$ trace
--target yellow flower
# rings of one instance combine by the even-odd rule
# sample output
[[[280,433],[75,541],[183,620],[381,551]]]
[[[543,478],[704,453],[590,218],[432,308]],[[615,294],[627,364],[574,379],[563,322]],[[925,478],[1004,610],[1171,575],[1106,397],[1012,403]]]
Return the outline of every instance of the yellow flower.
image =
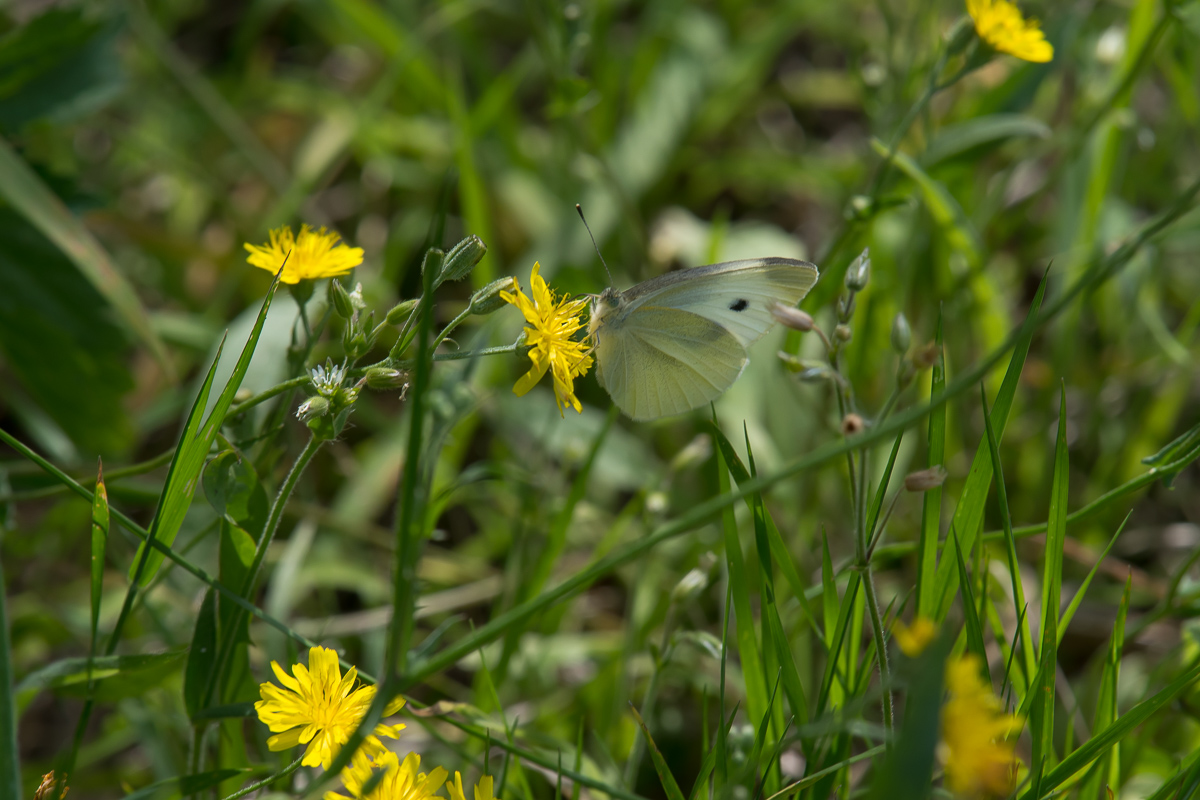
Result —
[[[979,657],[972,653],[947,662],[946,681],[949,697],[942,709],[942,741],[939,747],[939,756],[944,766],[946,786],[958,795],[975,796],[986,794],[1003,796],[1012,792],[1020,762],[1014,753],[1013,744],[1003,740],[1020,731],[1023,721],[1020,717],[1005,713],[999,699],[993,694],[991,686],[981,678]]]
[[[275,735],[267,740],[271,751],[282,751],[303,744],[308,745],[301,764],[328,768],[337,752],[357,727],[375,697],[376,687],[365,685],[354,689],[358,671],[353,667],[342,677],[337,656],[333,650],[317,646],[310,649],[307,669],[298,663],[292,667],[294,677],[286,673],[276,661],[270,665],[282,688],[271,683],[260,684],[261,700],[254,704],[260,719]],[[370,754],[382,751],[384,747],[378,736],[396,737],[406,726],[402,724],[390,725],[378,724],[360,748]],[[405,702],[403,698],[397,698],[385,707],[384,716],[397,713]]]
[[[485,775],[481,777],[474,789],[474,800],[494,800],[493,789],[493,777]],[[461,775],[457,770],[454,775],[454,781],[445,783],[451,800],[466,800],[462,784]]]
[[[927,618],[919,615],[910,626],[906,626],[898,619],[893,626],[893,635],[902,652],[911,659],[920,655],[935,637],[936,633],[936,626]]]
[[[555,394],[561,416],[565,405],[569,405],[581,414],[581,405],[573,392],[573,380],[587,373],[593,362],[587,342],[573,340],[573,336],[583,327],[580,317],[587,304],[587,299],[556,298],[539,274],[540,264],[534,263],[531,274],[532,300],[518,288],[515,295],[505,292],[499,293],[503,299],[521,310],[528,324],[525,329],[527,344],[532,346],[529,356],[533,366],[514,386],[514,393],[521,397],[538,383],[548,370],[552,373]]]
[[[247,259],[249,264],[266,270],[275,275],[283,265],[282,283],[295,284],[304,279],[317,279],[343,275],[362,263],[364,252],[361,248],[352,248],[339,243],[340,237],[336,232],[327,232],[324,227],[314,231],[305,223],[301,229],[298,237],[294,237],[290,225],[269,231],[270,244],[260,246],[245,243],[244,247],[250,254]]]
[[[1046,40],[1036,21],[1024,19],[1016,6],[1007,0],[966,0],[967,9],[974,22],[978,35],[994,49],[1031,62],[1049,62],[1053,56],[1053,47]]]
[[[401,763],[395,752],[385,750],[372,756],[360,749],[353,757],[350,765],[343,770],[341,776],[345,789],[350,792],[350,797],[333,791],[324,794],[324,800],[427,800],[435,796],[447,776],[447,771],[439,766],[428,774],[418,772],[421,757],[415,753],[409,753]],[[362,788],[376,771],[384,771],[384,777],[368,795],[362,795]]]

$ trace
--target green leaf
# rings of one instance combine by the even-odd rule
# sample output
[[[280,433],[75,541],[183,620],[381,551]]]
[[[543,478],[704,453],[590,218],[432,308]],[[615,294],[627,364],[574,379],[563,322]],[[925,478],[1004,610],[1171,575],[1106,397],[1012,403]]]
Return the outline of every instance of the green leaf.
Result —
[[[983,633],[969,572],[964,559],[956,532],[951,529],[959,575],[968,650],[978,656],[988,683],[991,684],[991,675],[983,637]]]
[[[80,276],[78,269],[45,237],[9,209],[0,209],[0,346],[8,365],[39,409],[46,413],[85,451],[113,452],[127,448],[133,430],[122,403],[123,396],[134,386],[126,365],[128,345],[123,331],[113,323],[108,301]],[[3,145],[0,141],[0,166],[3,162]]]
[[[921,157],[921,163],[927,169],[946,161],[989,146],[996,146],[1011,138],[1024,137],[1047,139],[1051,136],[1051,129],[1038,119],[1019,114],[1000,113],[970,119],[966,121],[942,127],[935,138],[931,140]]]
[[[868,542],[873,540],[876,526],[878,522],[884,500],[901,443],[905,434],[902,430],[897,436],[884,471],[874,496],[866,523],[866,531]]]
[[[90,630],[91,639],[89,652],[94,656],[97,652],[98,640],[98,630],[105,563],[105,556],[110,524],[110,517],[107,493],[103,476],[102,464],[98,471],[97,483],[93,493],[91,539],[90,586],[91,625]]]
[[[1131,574],[1127,579],[1116,617],[1114,628],[1101,672],[1092,729],[1094,733],[1100,733],[1116,721],[1118,714],[1118,691],[1120,664],[1125,636],[1125,626],[1130,599],[1132,580]],[[1082,796],[1098,796],[1105,786],[1119,787],[1119,762],[1114,745],[1099,758],[1095,770],[1091,772],[1085,781]]]
[[[203,426],[200,422],[223,346],[219,348],[190,413],[170,466],[160,502],[149,530],[149,537],[169,547],[173,542],[190,506],[200,474],[213,442],[223,423],[226,414],[248,368],[279,282],[278,275],[271,285],[261,306],[258,317],[231,375]],[[130,571],[130,580],[145,586],[158,570],[164,558],[159,551],[148,548],[142,543]]]
[[[1088,574],[1077,590],[1067,608],[1063,613],[1058,623],[1058,642],[1060,647],[1064,635],[1071,620],[1076,612],[1100,566],[1104,562],[1127,523],[1133,512],[1129,512],[1103,551],[1097,558]]]
[[[110,22],[87,20],[81,10],[53,8],[0,39],[0,132],[15,132],[26,122],[45,117],[66,121],[97,109],[121,91],[124,81],[116,45],[121,26],[117,20]]]
[[[185,708],[189,717],[195,722],[199,713],[204,710],[204,694],[209,676],[215,667],[217,646],[217,630],[215,592],[210,588],[206,593],[199,612],[197,616],[184,673],[183,696]]]
[[[250,460],[235,450],[226,450],[215,457],[204,467],[202,483],[206,498],[216,511],[238,525],[253,531],[261,531],[267,517],[269,501]],[[226,581],[228,585],[237,585]]]
[[[183,648],[157,654],[97,657],[94,661],[86,657],[71,657],[54,662],[26,676],[15,689],[18,694],[53,689],[71,696],[86,696],[89,679],[89,664],[96,683],[96,699],[103,701],[113,701],[126,697],[139,696],[175,671],[186,652]]]
[[[1039,652],[1038,680],[1031,689],[1033,699],[1030,715],[1030,727],[1032,742],[1032,769],[1039,771],[1054,758],[1053,743],[1058,632],[1057,627],[1059,613],[1062,575],[1063,549],[1065,539],[1068,480],[1068,453],[1066,441],[1065,385],[1060,396],[1060,416],[1054,456],[1054,463],[1044,560],[1041,628],[1042,640]]]
[[[116,268],[108,254],[87,228],[68,209],[46,184],[4,140],[0,138],[0,196],[70,260],[95,289],[112,307],[131,332],[165,365],[167,361],[164,347],[152,328],[147,314],[132,286]]]
[[[992,466],[987,441],[982,441],[978,446],[951,523],[958,533],[964,550],[971,551],[982,523],[986,499],[992,479]],[[1043,277],[1026,318],[1018,332],[1008,368],[991,410],[991,415],[998,443],[1003,433],[1037,323],[1041,305],[1045,295],[1048,273]],[[937,566],[935,594],[938,600],[933,608],[933,620],[938,623],[944,618],[952,600],[957,578],[956,566],[951,559],[943,559]]]
[[[925,492],[922,499],[922,517],[918,547],[917,578],[917,616],[934,617],[936,600],[934,576],[937,570],[937,551],[940,534],[942,487],[938,486]],[[927,467],[942,466],[945,460],[946,408],[943,404],[930,411],[927,445]],[[932,400],[945,392],[946,380],[942,320],[942,314],[939,307],[936,337],[937,360],[932,369],[930,396]]]
[[[673,775],[665,759],[651,735],[648,727],[638,711],[631,703],[630,708],[648,744],[652,762],[665,792],[668,800],[684,800],[684,796]]]

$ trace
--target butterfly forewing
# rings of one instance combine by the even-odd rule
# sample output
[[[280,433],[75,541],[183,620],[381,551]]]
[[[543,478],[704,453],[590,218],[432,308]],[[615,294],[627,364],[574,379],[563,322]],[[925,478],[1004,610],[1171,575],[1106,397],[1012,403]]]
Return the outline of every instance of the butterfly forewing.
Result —
[[[728,331],[744,346],[758,340],[775,322],[770,310],[775,301],[793,307],[817,281],[817,270],[812,264],[794,259],[770,258],[727,262],[668,274],[636,286],[624,295],[629,302],[627,314],[630,320],[651,306],[682,309],[709,319]]]

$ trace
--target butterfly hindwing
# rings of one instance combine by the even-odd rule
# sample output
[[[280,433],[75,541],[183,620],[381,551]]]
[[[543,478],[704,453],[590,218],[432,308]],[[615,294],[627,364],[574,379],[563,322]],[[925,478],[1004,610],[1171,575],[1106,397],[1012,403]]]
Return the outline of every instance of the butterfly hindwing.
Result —
[[[643,308],[621,322],[605,326],[597,338],[596,353],[599,380],[619,407],[631,418],[640,420],[680,414],[709,402],[724,392],[740,375],[748,360],[745,349],[731,332],[704,316],[679,309],[654,307]]]
[[[670,273],[634,287],[626,293],[631,318],[639,315],[642,309],[651,306],[682,309],[709,319],[727,330],[745,347],[760,338],[775,324],[770,308],[776,301],[793,307],[817,281],[817,270],[812,264],[794,259],[766,258],[727,262]]]

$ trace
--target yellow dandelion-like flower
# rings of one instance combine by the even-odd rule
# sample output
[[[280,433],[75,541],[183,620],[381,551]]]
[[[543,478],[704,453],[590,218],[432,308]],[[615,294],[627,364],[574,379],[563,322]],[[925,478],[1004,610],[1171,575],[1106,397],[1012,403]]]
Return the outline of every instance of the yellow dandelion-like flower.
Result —
[[[586,374],[593,362],[587,342],[573,340],[575,335],[583,326],[580,316],[588,304],[586,299],[557,298],[539,274],[540,264],[534,263],[531,274],[532,299],[524,294],[518,285],[516,295],[501,291],[500,296],[507,302],[518,307],[526,318],[526,343],[534,348],[528,353],[533,367],[518,380],[514,387],[514,393],[521,397],[534,387],[549,370],[552,374],[555,394],[561,416],[565,405],[569,405],[581,414],[581,405],[573,390],[573,380]]]
[[[956,794],[973,797],[983,795],[1006,796],[1014,787],[1020,761],[1014,753],[1013,743],[1004,740],[1020,731],[1023,721],[1020,717],[1005,713],[991,686],[980,677],[980,659],[972,653],[947,662],[946,679],[949,697],[942,709],[942,741],[937,751],[944,766],[946,786]]]
[[[292,665],[294,677],[283,670],[276,661],[270,665],[282,687],[269,682],[260,684],[261,700],[254,704],[259,717],[275,735],[268,739],[269,750],[280,751],[307,744],[302,765],[327,768],[358,725],[375,697],[376,686],[365,685],[354,689],[358,671],[353,667],[342,677],[337,655],[333,650],[317,646],[310,649],[307,669],[301,664]],[[371,754],[382,751],[384,747],[378,736],[394,738],[405,728],[404,724],[389,725],[379,724],[365,739],[361,750]],[[385,717],[397,713],[406,701],[397,697],[385,707]]]
[[[910,658],[915,658],[921,654],[936,635],[936,628],[932,621],[925,617],[919,615],[913,622],[911,626],[906,626],[898,619],[893,626],[893,636],[902,652]]]
[[[317,279],[343,275],[362,263],[364,252],[362,248],[352,248],[340,243],[340,236],[335,232],[329,232],[323,227],[315,231],[304,223],[298,236],[294,236],[290,226],[270,230],[270,244],[262,245],[243,244],[250,254],[247,259],[249,264],[266,270],[275,275],[283,265],[283,272],[280,279],[285,284],[295,284],[304,279]]]
[[[412,752],[401,762],[395,752],[385,750],[373,756],[360,749],[353,757],[350,765],[343,770],[341,776],[345,789],[350,792],[350,797],[333,791],[324,794],[324,800],[427,800],[433,797],[447,777],[447,771],[441,767],[437,767],[427,774],[418,772],[421,756]],[[383,770],[384,776],[369,794],[363,795],[362,788],[373,774]]]
[[[474,789],[474,800],[495,800],[493,792],[493,777],[485,775],[481,777]],[[446,788],[451,800],[466,800],[462,783],[461,775],[457,770],[454,775],[454,782],[446,782]]]
[[[997,51],[1004,52],[1026,61],[1044,63],[1052,60],[1053,49],[1035,20],[1025,20],[1017,6],[1007,0],[967,0],[966,5],[979,36]]]

